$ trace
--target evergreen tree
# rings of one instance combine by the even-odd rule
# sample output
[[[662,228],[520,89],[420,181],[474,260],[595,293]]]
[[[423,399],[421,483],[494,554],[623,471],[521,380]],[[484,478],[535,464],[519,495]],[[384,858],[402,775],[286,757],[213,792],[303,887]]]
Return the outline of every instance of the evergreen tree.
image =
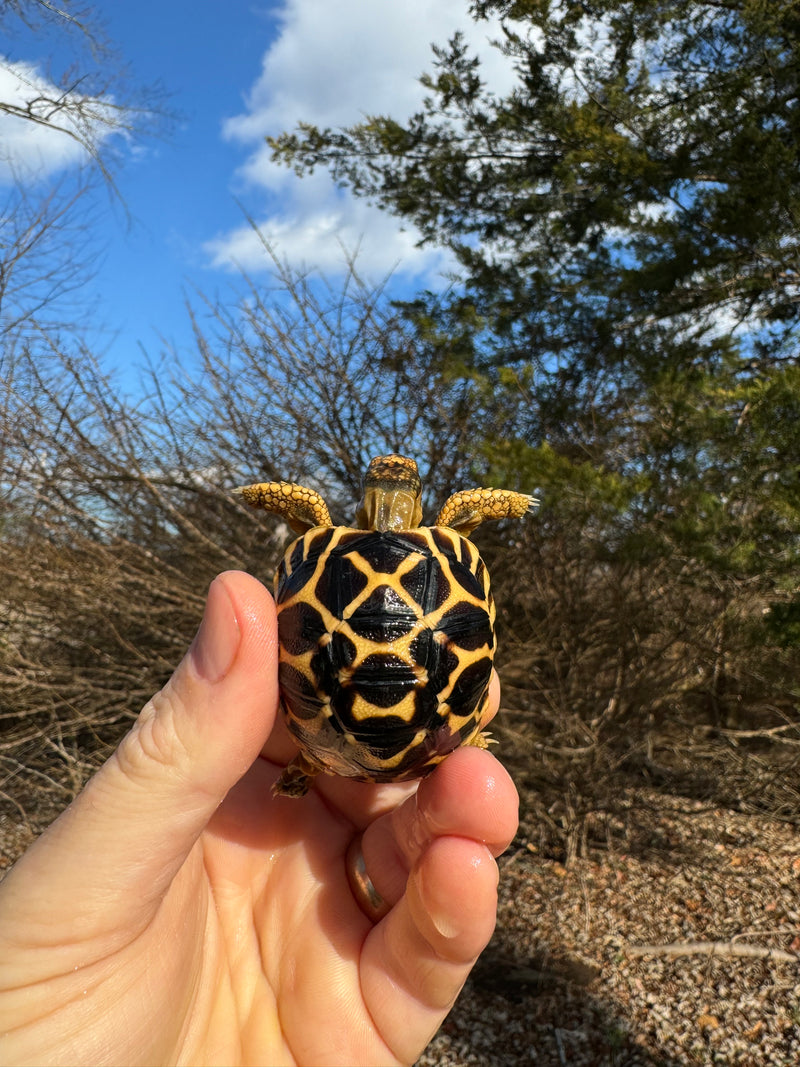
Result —
[[[762,0],[698,3],[626,0],[552,4],[542,0],[481,0],[470,5],[474,18],[502,17],[502,48],[518,75],[513,91],[500,98],[482,81],[479,63],[458,35],[436,54],[436,70],[422,79],[430,92],[421,110],[404,122],[380,115],[344,131],[306,126],[271,141],[275,156],[303,171],[326,165],[337,180],[418,226],[422,242],[443,242],[454,251],[463,268],[464,290],[449,306],[448,333],[454,334],[454,319],[488,326],[478,351],[485,360],[533,368],[547,435],[602,394],[635,396],[665,369],[706,368],[738,358],[738,371],[753,377],[792,357],[798,314],[800,183],[800,4]]]

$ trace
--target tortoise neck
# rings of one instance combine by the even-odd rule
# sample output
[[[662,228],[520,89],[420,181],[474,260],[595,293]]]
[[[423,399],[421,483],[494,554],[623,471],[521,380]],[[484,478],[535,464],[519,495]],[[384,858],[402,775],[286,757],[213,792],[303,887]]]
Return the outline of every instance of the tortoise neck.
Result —
[[[421,483],[416,463],[413,459],[395,454],[375,458],[369,463],[364,482],[364,493],[356,514],[356,524],[358,528],[386,532],[412,529],[418,527],[422,519],[421,502]]]
[[[356,524],[358,528],[386,532],[412,529],[419,526],[422,516],[419,496],[411,492],[398,489],[389,490],[367,486],[356,513]]]

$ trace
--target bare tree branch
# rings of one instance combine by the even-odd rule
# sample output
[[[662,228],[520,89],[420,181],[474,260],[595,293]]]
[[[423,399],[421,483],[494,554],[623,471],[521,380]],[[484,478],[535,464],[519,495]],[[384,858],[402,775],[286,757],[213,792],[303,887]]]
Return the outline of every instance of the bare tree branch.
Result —
[[[630,956],[636,957],[645,956],[657,956],[671,958],[700,955],[726,958],[764,959],[797,964],[800,960],[797,953],[761,946],[737,942],[687,942],[659,945],[626,945],[625,952]]]

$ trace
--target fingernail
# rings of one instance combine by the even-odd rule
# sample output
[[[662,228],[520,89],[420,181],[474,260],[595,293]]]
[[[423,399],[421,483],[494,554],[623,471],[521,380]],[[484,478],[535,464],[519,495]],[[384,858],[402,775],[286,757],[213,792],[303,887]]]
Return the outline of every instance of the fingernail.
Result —
[[[416,881],[419,898],[427,911],[431,922],[440,935],[447,939],[455,938],[461,933],[462,926],[457,917],[433,900],[429,894],[421,871],[417,870],[412,876]]]
[[[460,924],[456,923],[452,917],[444,914],[431,912],[431,921],[439,933],[446,939],[453,939],[461,932],[461,928]]]
[[[218,682],[227,674],[235,658],[241,637],[238,621],[223,579],[218,577],[211,583],[201,624],[191,646],[190,653],[196,671],[202,678],[211,683]]]

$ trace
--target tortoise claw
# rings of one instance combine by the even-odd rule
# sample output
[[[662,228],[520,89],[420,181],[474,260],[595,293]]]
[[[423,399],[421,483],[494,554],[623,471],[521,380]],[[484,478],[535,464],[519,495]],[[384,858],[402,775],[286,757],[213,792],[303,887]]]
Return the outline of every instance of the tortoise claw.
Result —
[[[488,731],[481,731],[465,744],[482,749],[487,749],[491,746],[499,743],[497,739],[492,736]]]

